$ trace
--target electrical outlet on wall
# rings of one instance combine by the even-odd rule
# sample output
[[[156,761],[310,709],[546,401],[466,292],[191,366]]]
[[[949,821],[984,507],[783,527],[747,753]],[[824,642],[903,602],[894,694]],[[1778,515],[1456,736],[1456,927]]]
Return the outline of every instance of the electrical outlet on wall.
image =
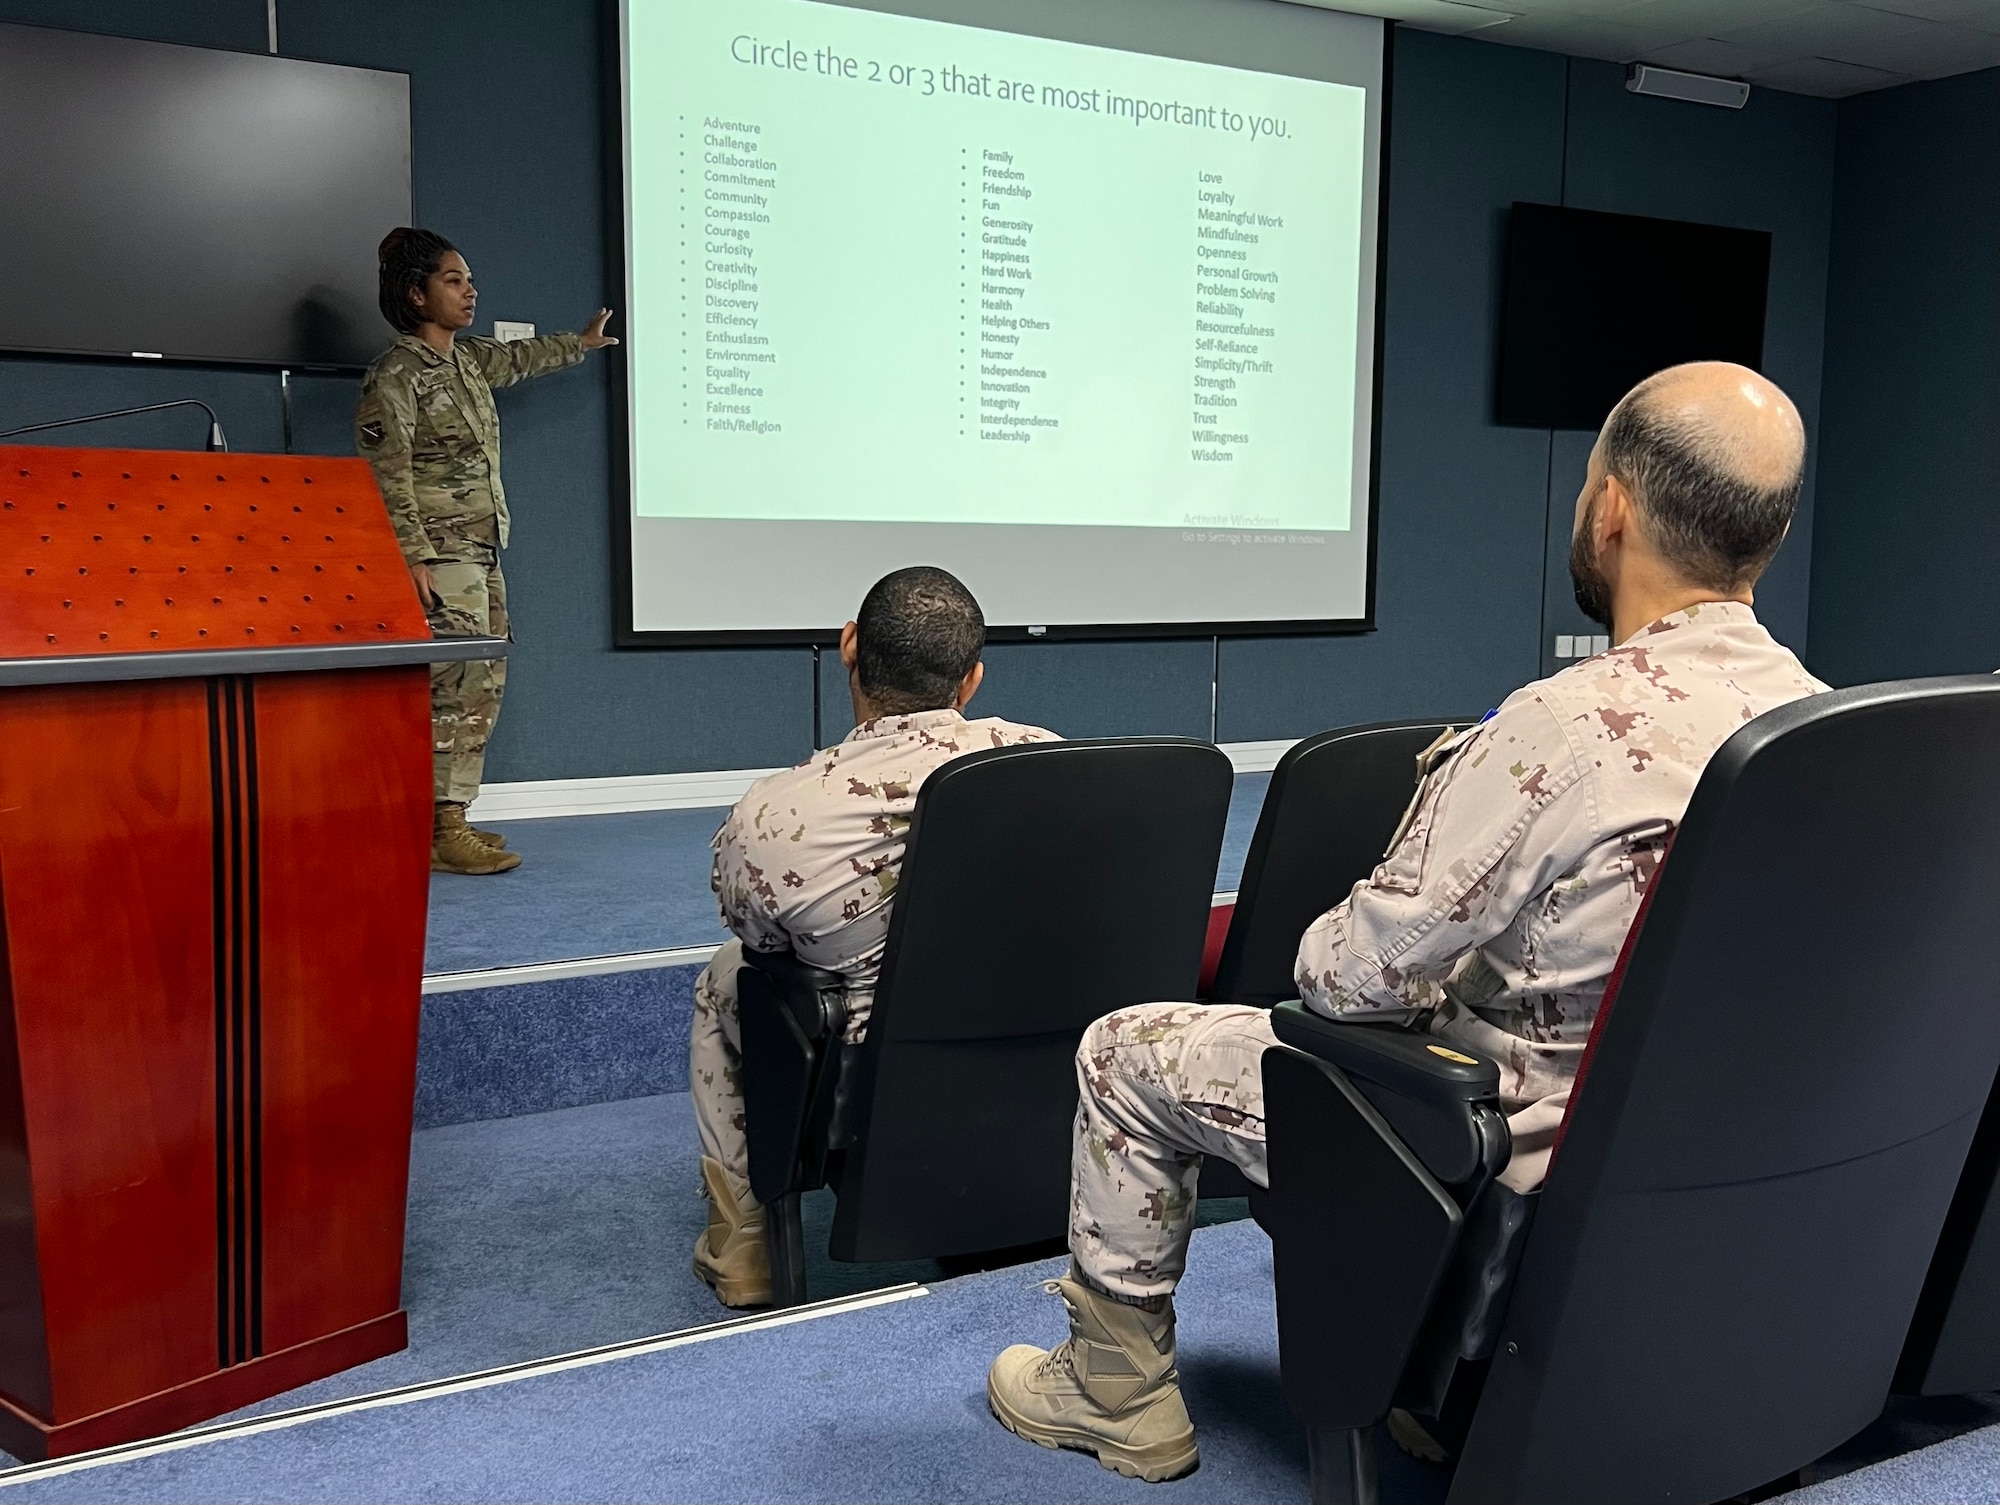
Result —
[[[1608,651],[1610,645],[1608,635],[1566,634],[1556,634],[1554,640],[1554,657],[1559,660],[1583,659]]]
[[[513,322],[496,320],[494,326],[494,338],[502,342],[509,342],[534,338],[536,326],[530,322]]]

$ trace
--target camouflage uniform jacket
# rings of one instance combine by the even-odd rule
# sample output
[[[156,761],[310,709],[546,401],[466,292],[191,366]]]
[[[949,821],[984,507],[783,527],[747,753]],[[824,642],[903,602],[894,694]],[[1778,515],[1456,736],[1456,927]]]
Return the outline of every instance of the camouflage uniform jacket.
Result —
[[[1499,1061],[1503,1104],[1513,1116],[1516,1185],[1537,1184],[1601,995],[1651,876],[1710,756],[1738,727],[1766,710],[1826,688],[1762,628],[1747,605],[1710,602],[1661,618],[1619,646],[1515,692],[1492,716],[1437,749],[1397,837],[1373,874],[1305,932],[1295,977],[1306,1005],[1335,1018],[1428,1016],[1429,1029]]]
[[[847,976],[848,1041],[861,1039],[885,947],[892,901],[918,789],[928,773],[961,754],[1002,746],[1059,740],[1053,732],[992,718],[968,722],[957,710],[937,709],[865,721],[840,742],[797,766],[757,781],[732,810],[713,840],[712,877],[723,923],[753,952],[794,952],[800,960]]]
[[[357,449],[372,465],[405,557],[417,563],[449,553],[452,542],[468,540],[504,548],[508,540],[509,515],[500,473],[499,420],[491,390],[575,364],[585,357],[580,334],[565,333],[508,343],[469,335],[454,339],[454,357],[444,356],[414,334],[401,337],[369,367],[354,421]]]

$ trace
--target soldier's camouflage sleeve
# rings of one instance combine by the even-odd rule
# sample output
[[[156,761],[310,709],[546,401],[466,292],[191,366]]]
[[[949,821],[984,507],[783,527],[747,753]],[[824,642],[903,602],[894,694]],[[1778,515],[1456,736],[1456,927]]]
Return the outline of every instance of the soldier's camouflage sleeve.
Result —
[[[567,332],[529,339],[504,342],[482,337],[460,337],[456,343],[459,349],[473,355],[490,387],[499,388],[575,365],[584,359],[585,354],[579,333]]]
[[[712,839],[711,889],[716,894],[721,921],[749,950],[767,953],[789,951],[792,937],[779,920],[779,900],[766,872],[755,860],[745,822],[745,809],[752,797],[748,795],[732,810]]]
[[[1530,692],[1518,693],[1427,777],[1406,830],[1382,863],[1343,902],[1310,926],[1301,942],[1295,978],[1305,1004],[1328,1016],[1407,1017],[1441,1003],[1440,984],[1460,957],[1497,936],[1591,848],[1596,837],[1578,785],[1584,770],[1548,705]]]
[[[355,440],[357,451],[372,467],[398,541],[406,560],[417,564],[432,556],[431,546],[422,528],[415,490],[412,458],[416,421],[414,393],[406,371],[393,364],[379,364],[368,372],[355,415]]]

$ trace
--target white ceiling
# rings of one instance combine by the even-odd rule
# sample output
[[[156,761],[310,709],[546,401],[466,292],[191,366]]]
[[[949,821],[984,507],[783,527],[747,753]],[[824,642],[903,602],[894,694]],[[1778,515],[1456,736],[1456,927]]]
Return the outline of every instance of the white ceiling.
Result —
[[[1308,4],[1385,17],[1423,29],[1623,63],[1641,61],[1681,70],[1724,76],[1794,93],[1838,97],[2000,65],[2000,0],[1299,0]]]

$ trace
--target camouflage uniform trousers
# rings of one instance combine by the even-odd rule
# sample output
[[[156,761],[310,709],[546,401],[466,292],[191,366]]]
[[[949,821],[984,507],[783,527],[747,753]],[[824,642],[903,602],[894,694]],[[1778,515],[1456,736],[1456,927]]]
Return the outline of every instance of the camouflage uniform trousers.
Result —
[[[435,800],[469,804],[479,792],[486,748],[498,717],[506,679],[505,659],[433,664],[431,674]],[[433,632],[441,636],[485,635],[504,638],[510,635],[505,583],[496,546],[474,541],[433,543],[436,554],[430,565],[436,598],[427,615]]]
[[[1260,1187],[1268,1184],[1261,1065],[1264,1050],[1276,1043],[1266,1011],[1253,1007],[1165,1003],[1135,1006],[1102,1017],[1088,1028],[1076,1054],[1080,1097],[1073,1139],[1070,1249],[1086,1280],[1116,1297],[1137,1300],[1170,1294],[1184,1270],[1203,1156],[1223,1155]]]
[[[749,1172],[746,1113],[741,1083],[741,1056],[737,977],[744,964],[742,942],[733,939],[723,945],[696,979],[690,1042],[690,1089],[702,1153],[720,1163],[740,1188],[747,1187]]]

